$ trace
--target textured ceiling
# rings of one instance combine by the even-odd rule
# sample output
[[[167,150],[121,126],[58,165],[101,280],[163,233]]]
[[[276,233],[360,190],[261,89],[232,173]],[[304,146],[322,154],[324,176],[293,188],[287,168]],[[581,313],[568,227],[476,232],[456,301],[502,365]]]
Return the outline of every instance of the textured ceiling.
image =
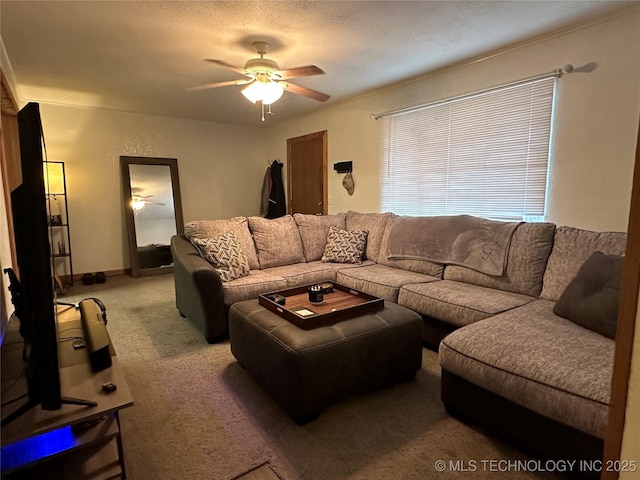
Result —
[[[251,43],[260,39],[272,45],[267,57],[276,60],[283,69],[312,64],[322,68],[327,74],[296,79],[291,82],[332,95],[325,104],[287,92],[273,107],[275,115],[267,117],[267,124],[293,117],[336,102],[497,49],[629,7],[631,2],[607,1],[309,1],[107,1],[45,1],[37,2],[0,0],[0,32],[18,84],[18,94],[26,100],[97,107],[137,113],[247,125],[261,125],[259,107],[248,103],[237,86],[190,92],[189,87],[212,82],[242,79],[239,74],[208,62],[204,58],[220,59],[239,66],[256,55]]]

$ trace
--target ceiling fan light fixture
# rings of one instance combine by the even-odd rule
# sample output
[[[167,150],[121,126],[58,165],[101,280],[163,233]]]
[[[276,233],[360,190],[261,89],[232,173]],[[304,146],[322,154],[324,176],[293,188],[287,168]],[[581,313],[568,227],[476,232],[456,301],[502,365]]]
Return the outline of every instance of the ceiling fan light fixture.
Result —
[[[265,84],[265,88],[263,90],[263,97],[262,101],[264,105],[269,105],[275,102],[281,98],[283,94],[284,90],[282,86],[276,82],[270,81],[269,83]]]
[[[261,88],[257,86],[258,84],[257,82],[253,82],[241,90],[241,92],[244,96],[248,100],[253,103],[255,103],[260,100],[261,96]]]
[[[277,101],[283,94],[284,90],[281,85],[268,79],[264,79],[259,77],[253,82],[241,91],[246,98],[253,103],[260,101],[265,105],[269,105]]]
[[[145,201],[137,199],[133,199],[131,202],[132,207],[136,215],[139,214],[145,205]]]

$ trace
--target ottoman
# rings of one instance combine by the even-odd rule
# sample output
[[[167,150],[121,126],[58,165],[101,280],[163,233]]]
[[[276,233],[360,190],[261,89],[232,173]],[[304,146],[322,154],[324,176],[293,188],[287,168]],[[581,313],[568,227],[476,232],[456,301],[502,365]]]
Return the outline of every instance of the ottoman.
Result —
[[[229,334],[232,352],[237,360],[285,410],[299,425],[317,417],[321,409],[350,393],[412,379],[421,367],[422,357],[422,318],[416,313],[392,302],[385,302],[384,309],[326,326],[308,330],[301,329],[260,305],[256,299],[234,303],[229,310]]]

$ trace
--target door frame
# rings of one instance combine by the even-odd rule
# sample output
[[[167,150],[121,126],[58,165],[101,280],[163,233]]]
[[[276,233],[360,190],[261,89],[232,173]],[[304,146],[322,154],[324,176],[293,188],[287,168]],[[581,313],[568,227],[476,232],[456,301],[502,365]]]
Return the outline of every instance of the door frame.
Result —
[[[619,478],[619,470],[606,467],[621,459],[623,437],[629,388],[629,382],[636,329],[636,320],[639,310],[640,270],[640,127],[639,125],[636,150],[629,218],[627,230],[627,243],[623,268],[620,302],[618,317],[618,326],[615,341],[614,363],[612,376],[609,412],[604,447],[601,480],[615,480]]]
[[[287,208],[288,212],[292,214],[292,186],[291,163],[291,146],[296,143],[310,140],[316,138],[321,138],[322,142],[322,198],[322,215],[328,215],[328,174],[327,176],[328,149],[327,130],[321,131],[293,138],[287,139],[287,189],[288,193]]]

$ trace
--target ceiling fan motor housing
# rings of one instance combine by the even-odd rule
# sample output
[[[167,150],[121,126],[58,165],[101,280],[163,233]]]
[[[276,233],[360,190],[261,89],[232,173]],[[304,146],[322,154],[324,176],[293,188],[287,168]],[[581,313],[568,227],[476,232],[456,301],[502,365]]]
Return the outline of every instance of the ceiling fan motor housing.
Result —
[[[255,58],[248,60],[245,64],[244,69],[248,74],[257,75],[262,73],[269,75],[276,71],[280,70],[278,64],[274,61],[269,59],[261,58]]]

